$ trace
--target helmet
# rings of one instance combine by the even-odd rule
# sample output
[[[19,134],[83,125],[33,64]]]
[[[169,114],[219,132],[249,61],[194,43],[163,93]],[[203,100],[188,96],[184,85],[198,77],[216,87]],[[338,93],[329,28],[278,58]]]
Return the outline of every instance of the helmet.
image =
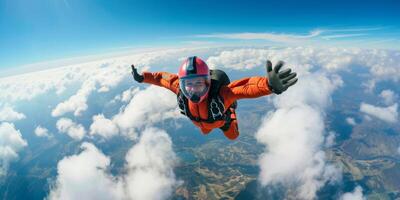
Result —
[[[180,89],[186,98],[187,98],[194,103],[198,103],[203,101],[207,96],[211,83],[210,71],[207,65],[204,61],[194,56],[186,59],[182,64],[179,69],[178,75],[180,83]]]

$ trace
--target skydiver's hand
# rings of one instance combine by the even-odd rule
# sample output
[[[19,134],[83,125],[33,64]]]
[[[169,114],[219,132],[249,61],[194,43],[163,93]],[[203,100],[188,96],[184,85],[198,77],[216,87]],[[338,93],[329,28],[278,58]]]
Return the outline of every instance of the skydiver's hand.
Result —
[[[137,71],[137,70],[133,64],[131,65],[132,71],[133,72],[131,72],[133,76],[134,80],[140,83],[142,83],[144,79],[144,76],[139,74]]]
[[[278,94],[278,95],[287,90],[290,86],[294,85],[297,81],[296,74],[295,72],[291,73],[291,69],[290,68],[286,69],[279,73],[279,71],[284,64],[284,61],[279,61],[275,66],[273,70],[271,61],[267,60],[266,68],[267,68],[269,86],[273,93]]]

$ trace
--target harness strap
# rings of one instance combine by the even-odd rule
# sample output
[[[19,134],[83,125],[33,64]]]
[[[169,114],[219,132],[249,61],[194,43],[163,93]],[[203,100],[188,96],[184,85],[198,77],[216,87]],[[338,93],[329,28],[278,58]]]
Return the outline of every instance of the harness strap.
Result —
[[[178,103],[180,110],[181,114],[182,114],[186,116],[190,119],[197,122],[202,122],[211,123],[217,121],[222,120],[226,121],[229,117],[230,120],[230,112],[229,115],[230,109],[229,109],[224,113],[225,108],[222,97],[216,96],[209,96],[208,101],[208,118],[206,119],[201,119],[203,118],[193,116],[190,111],[188,105],[188,100],[180,91],[177,97],[178,97]]]

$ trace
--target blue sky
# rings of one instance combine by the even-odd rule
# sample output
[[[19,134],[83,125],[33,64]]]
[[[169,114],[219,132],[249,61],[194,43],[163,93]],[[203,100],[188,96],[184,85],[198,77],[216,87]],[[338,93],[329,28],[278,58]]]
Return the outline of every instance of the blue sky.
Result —
[[[0,0],[0,70],[33,63],[65,58],[104,53],[132,48],[165,46],[172,45],[186,45],[197,42],[228,43],[238,41],[255,41],[267,44],[287,44],[302,45],[306,41],[312,45],[322,43],[338,44],[342,43],[363,44],[385,48],[395,48],[399,45],[400,26],[400,1],[282,1],[206,1],[178,1],[174,0],[166,1],[158,0],[136,1],[121,0],[117,1],[100,0]]]

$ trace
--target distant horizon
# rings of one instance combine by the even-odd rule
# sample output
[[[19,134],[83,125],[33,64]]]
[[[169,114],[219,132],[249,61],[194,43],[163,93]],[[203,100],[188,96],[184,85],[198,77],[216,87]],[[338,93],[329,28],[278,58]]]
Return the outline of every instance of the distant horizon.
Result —
[[[397,49],[373,48],[351,47],[317,46],[310,46],[305,45],[293,46],[276,45],[260,44],[250,44],[252,43],[245,44],[223,43],[216,43],[208,45],[202,43],[198,46],[180,45],[176,45],[153,47],[135,47],[127,48],[127,50],[117,50],[106,52],[83,55],[71,56],[72,57],[55,58],[50,60],[46,60],[38,62],[9,67],[9,68],[0,68],[0,79],[12,76],[16,76],[28,73],[36,72],[79,64],[83,64],[91,62],[99,61],[104,59],[108,59],[121,57],[148,52],[161,51],[168,49],[203,48],[224,48],[229,47],[252,48],[287,48],[292,47],[294,48],[299,47],[319,49],[328,48],[351,49],[358,49],[371,50],[375,49],[380,50],[399,50]]]

